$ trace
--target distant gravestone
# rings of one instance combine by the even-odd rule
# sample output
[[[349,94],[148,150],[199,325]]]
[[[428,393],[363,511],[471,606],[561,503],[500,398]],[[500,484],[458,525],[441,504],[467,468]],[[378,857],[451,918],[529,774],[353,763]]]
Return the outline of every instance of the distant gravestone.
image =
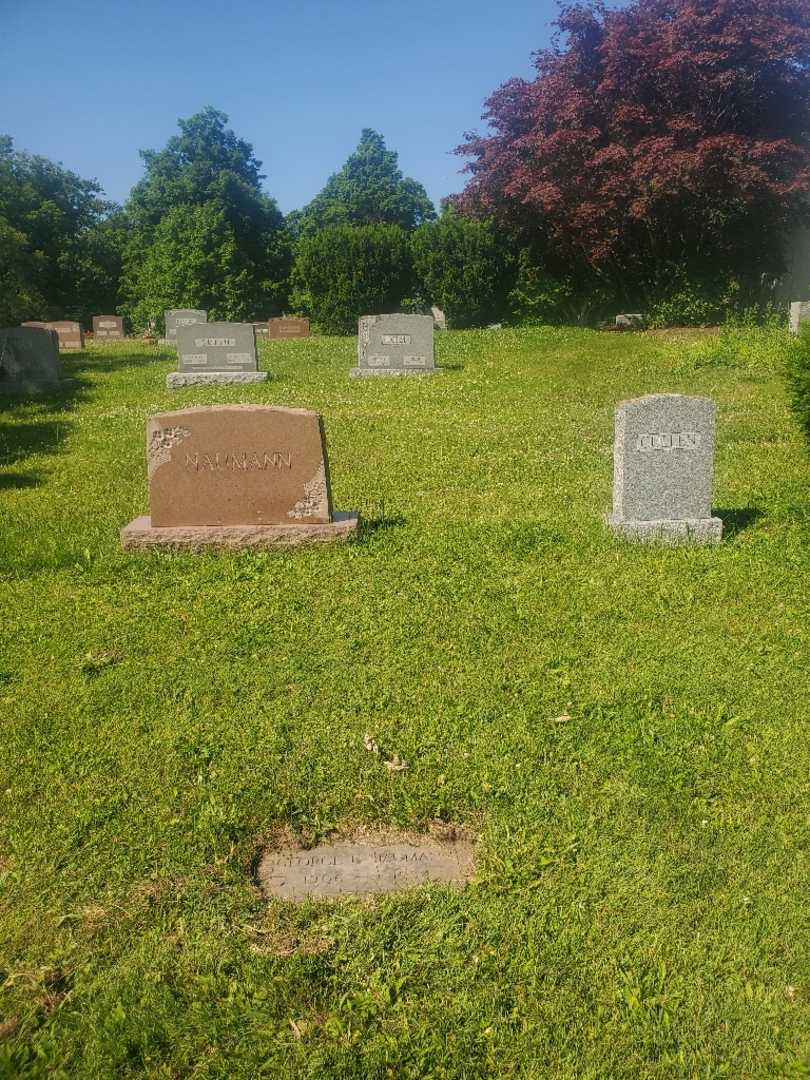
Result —
[[[615,422],[613,511],[606,521],[617,534],[633,540],[659,540],[667,542],[718,543],[722,535],[722,520],[711,515],[716,406],[710,399],[676,394],[656,394],[618,403]]]
[[[58,337],[59,349],[65,351],[80,350],[84,348],[84,339],[80,323],[68,320],[46,322],[46,327],[56,332]]]
[[[319,846],[306,850],[290,847],[265,853],[259,863],[257,877],[265,895],[300,902],[309,897],[334,897],[398,892],[428,883],[462,885],[471,877],[473,869],[473,847],[466,841],[439,842],[426,839],[420,843],[341,843]]]
[[[121,340],[125,338],[123,318],[119,316],[103,315],[93,316],[92,322],[94,338],[98,340]]]
[[[310,320],[306,318],[272,318],[268,320],[268,338],[297,338],[310,336]]]
[[[402,376],[435,373],[433,341],[433,316],[403,314],[362,316],[358,324],[358,366],[351,370],[351,377]]]
[[[212,322],[178,327],[177,334],[178,370],[169,374],[166,381],[167,388],[172,389],[193,385],[230,384],[252,383],[266,381],[269,376],[268,372],[258,370],[254,326],[249,323]]]
[[[170,343],[176,342],[178,328],[207,322],[207,311],[193,309],[171,309],[164,312],[165,331],[165,342]]]
[[[431,306],[431,312],[434,322],[434,328],[438,330],[447,330],[447,323],[445,314],[442,309],[436,306]]]
[[[806,321],[810,320],[810,301],[796,301],[790,303],[789,316],[790,329],[793,334],[798,335],[800,331],[801,324]]]
[[[59,354],[58,338],[56,332],[44,327],[24,325],[20,327],[0,329],[0,390],[6,393],[33,395],[67,387],[73,384],[73,380],[65,378]]]
[[[165,548],[197,550],[211,546],[256,548],[348,539],[358,528],[357,513],[334,514],[332,509],[328,464],[321,416],[309,410],[255,405],[228,405],[187,409],[153,416],[147,422],[147,457],[151,516],[137,518],[121,531],[123,549]]]
[[[261,321],[259,322],[253,322],[252,324],[254,328],[256,336],[267,337],[269,332],[268,327],[268,321]]]
[[[638,313],[624,313],[615,316],[615,327],[618,329],[642,329],[644,324],[644,318],[642,314]]]

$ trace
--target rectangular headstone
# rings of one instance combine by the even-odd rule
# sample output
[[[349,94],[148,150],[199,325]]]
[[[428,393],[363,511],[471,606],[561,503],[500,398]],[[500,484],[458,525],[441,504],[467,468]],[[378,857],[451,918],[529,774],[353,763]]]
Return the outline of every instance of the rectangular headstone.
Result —
[[[178,328],[182,326],[188,326],[207,322],[207,311],[193,309],[171,309],[164,312],[165,329],[165,341],[170,342],[176,342]]]
[[[64,372],[59,354],[58,337],[56,332],[45,327],[26,326],[0,329],[0,389],[7,393],[35,394],[72,385],[73,380],[64,378]]]
[[[269,333],[268,325],[268,321],[252,322],[257,337],[268,337]]]
[[[617,405],[615,425],[613,511],[607,522],[620,535],[636,540],[690,541],[696,543],[718,543],[722,535],[722,520],[711,515],[716,406],[710,399],[676,394],[656,394],[621,402]]]
[[[328,464],[321,416],[309,410],[257,405],[227,405],[180,410],[151,417],[147,425],[147,454],[151,517],[134,520],[122,533],[124,548],[156,547],[197,548],[213,545],[260,547],[316,540],[345,539],[357,529],[357,515],[332,515]]]
[[[434,328],[438,330],[447,330],[447,323],[444,311],[437,306],[431,306],[431,312],[434,322]]]
[[[801,324],[806,321],[810,320],[810,301],[796,301],[790,303],[789,314],[790,331],[797,336],[800,331]]]
[[[358,324],[358,366],[352,369],[350,374],[354,377],[396,375],[432,374],[436,372],[433,345],[433,316],[404,314],[362,316]]]
[[[177,327],[178,370],[167,377],[167,388],[176,388],[181,386],[207,384],[227,384],[265,381],[270,373],[257,370],[257,356],[254,326],[250,323],[210,322]]]
[[[270,318],[267,325],[269,338],[285,338],[310,337],[310,320],[306,318]]]
[[[80,323],[68,320],[60,320],[46,323],[47,328],[56,332],[58,336],[59,349],[65,351],[84,349],[84,339]]]
[[[94,338],[98,340],[119,340],[124,339],[125,335],[124,330],[124,322],[122,317],[111,315],[99,315],[92,318]]]
[[[300,902],[309,897],[333,897],[398,892],[429,883],[461,886],[471,877],[473,870],[473,846],[467,841],[438,842],[424,838],[420,843],[338,843],[318,846],[305,850],[289,847],[276,851],[267,851],[260,860],[257,876],[265,895]]]

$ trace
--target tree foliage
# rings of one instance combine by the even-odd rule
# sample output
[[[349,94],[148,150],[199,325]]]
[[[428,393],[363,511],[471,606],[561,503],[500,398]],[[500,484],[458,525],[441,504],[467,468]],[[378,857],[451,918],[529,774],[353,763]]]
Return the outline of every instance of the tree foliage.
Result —
[[[487,99],[485,116],[493,130],[486,136],[470,135],[457,152],[471,156],[469,182],[456,204],[468,214],[491,216],[541,256],[545,268],[580,285],[609,281],[620,296],[660,293],[675,266],[690,260],[750,278],[781,273],[785,231],[807,217],[810,186],[810,8],[805,0],[637,0],[619,11],[591,2],[561,9],[556,47],[535,54],[536,79],[512,79]]]
[[[16,151],[10,137],[0,137],[0,323],[4,324],[33,319],[75,318],[87,325],[92,314],[115,310],[120,262],[121,235],[115,205],[103,199],[100,186],[42,157]]]
[[[503,311],[511,259],[490,222],[467,219],[448,206],[439,219],[422,224],[413,234],[411,242],[415,274],[425,301],[441,306],[453,327],[480,326],[499,318]]]
[[[371,129],[364,129],[358,146],[338,173],[332,175],[324,188],[301,213],[299,227],[302,235],[311,235],[318,230],[336,225],[389,224],[411,231],[423,222],[435,218],[435,210],[422,185],[412,179],[404,177],[398,166],[398,153],[387,149],[383,137]]]
[[[294,301],[302,310],[309,311],[321,332],[340,334],[356,332],[358,316],[396,311],[412,285],[408,234],[398,225],[375,224],[361,226],[339,225],[329,227],[299,240],[294,276],[297,284]]]
[[[171,137],[162,151],[142,151],[146,174],[132,191],[126,210],[133,229],[126,256],[124,289],[130,314],[137,326],[152,318],[161,320],[164,308],[184,304],[209,310],[212,318],[246,318],[277,313],[283,308],[290,262],[289,245],[285,238],[283,217],[273,199],[263,192],[261,167],[250,145],[227,128],[228,116],[210,107],[179,123],[180,134]]]

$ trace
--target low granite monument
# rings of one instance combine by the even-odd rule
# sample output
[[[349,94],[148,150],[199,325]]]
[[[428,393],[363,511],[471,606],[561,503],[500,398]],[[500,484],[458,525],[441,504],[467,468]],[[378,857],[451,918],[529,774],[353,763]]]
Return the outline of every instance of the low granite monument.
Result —
[[[626,538],[639,541],[688,542],[699,544],[720,543],[723,521],[711,514],[716,406],[709,398],[663,393],[620,402],[616,408],[614,454],[613,512],[605,519],[613,531]]]
[[[275,339],[282,338],[297,338],[310,336],[310,322],[309,318],[277,317],[268,320],[268,336]]]
[[[164,312],[165,335],[164,342],[171,343],[176,342],[178,328],[182,326],[189,326],[207,322],[207,312],[195,309],[171,309]]]
[[[351,377],[404,376],[436,373],[433,344],[433,317],[429,315],[389,314],[364,316],[358,320],[358,366],[351,369]]]
[[[95,340],[121,340],[125,338],[123,318],[119,316],[107,315],[101,315],[92,317],[93,333]]]
[[[810,301],[795,301],[790,303],[789,310],[789,322],[791,334],[799,335],[801,324],[806,321],[810,320]]]
[[[357,533],[358,513],[333,513],[322,417],[310,410],[256,405],[226,405],[193,408],[151,416],[147,423],[146,451],[150,491],[150,516],[137,518],[122,530],[121,539],[124,550],[155,548],[198,550],[209,547],[260,548],[297,545],[310,542],[343,541]]]
[[[36,395],[70,387],[75,380],[65,378],[60,356],[57,333],[44,327],[24,325],[20,327],[0,329],[0,391],[11,394]]]
[[[166,385],[169,390],[192,385],[261,383],[269,378],[269,371],[258,371],[255,331],[251,323],[212,322],[177,327],[178,370],[167,375]]]

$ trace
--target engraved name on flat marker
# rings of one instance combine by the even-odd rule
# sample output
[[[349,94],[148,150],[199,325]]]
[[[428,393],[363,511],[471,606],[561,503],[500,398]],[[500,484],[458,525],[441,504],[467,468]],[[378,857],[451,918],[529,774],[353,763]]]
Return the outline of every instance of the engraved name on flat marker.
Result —
[[[312,897],[333,897],[398,892],[431,883],[460,886],[470,879],[473,869],[473,845],[467,841],[438,842],[427,840],[423,843],[357,844],[341,843],[322,845],[306,851],[292,847],[264,853],[258,868],[258,881],[265,895],[296,901]]]

